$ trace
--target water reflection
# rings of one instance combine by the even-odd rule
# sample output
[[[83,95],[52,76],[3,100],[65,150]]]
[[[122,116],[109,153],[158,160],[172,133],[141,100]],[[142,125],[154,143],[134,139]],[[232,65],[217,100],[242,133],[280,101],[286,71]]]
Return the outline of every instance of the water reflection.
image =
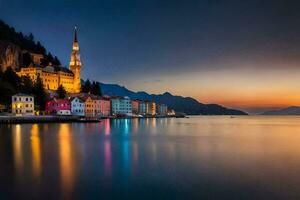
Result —
[[[61,124],[59,127],[58,135],[59,147],[60,168],[60,175],[62,192],[63,198],[69,199],[70,197],[74,182],[75,173],[74,168],[75,163],[74,163],[72,155],[72,137],[69,124]]]
[[[105,135],[108,136],[110,135],[110,120],[109,119],[105,119],[103,124],[104,124]]]
[[[135,140],[132,144],[132,172],[134,175],[136,171],[138,166],[138,145],[136,141]]]
[[[157,119],[105,120],[101,123],[89,124],[25,124],[0,127],[0,177],[5,180],[0,182],[0,189],[4,187],[6,192],[18,194],[25,199],[74,199],[78,198],[95,199],[108,196],[111,191],[120,199],[158,199],[162,193],[168,199],[196,199],[207,199],[215,195],[217,199],[221,199],[224,194],[232,194],[233,190],[238,199],[284,199],[290,197],[300,198],[299,186],[300,182],[300,118],[278,118],[242,117],[233,118],[223,117],[192,117],[188,119]],[[135,198],[133,194],[137,194],[140,198]]]
[[[22,172],[23,168],[24,161],[23,158],[22,140],[22,130],[21,125],[16,125],[14,130],[13,139],[13,145],[14,151],[13,149],[14,155],[14,160],[16,173],[20,176]]]
[[[31,128],[31,143],[32,161],[32,171],[34,178],[38,180],[40,178],[41,172],[41,145],[39,132],[39,128],[38,124],[33,124]]]
[[[111,177],[112,167],[112,161],[111,148],[111,144],[110,140],[106,140],[104,144],[104,156],[105,158],[104,163],[105,161],[104,166],[105,174],[107,177]]]

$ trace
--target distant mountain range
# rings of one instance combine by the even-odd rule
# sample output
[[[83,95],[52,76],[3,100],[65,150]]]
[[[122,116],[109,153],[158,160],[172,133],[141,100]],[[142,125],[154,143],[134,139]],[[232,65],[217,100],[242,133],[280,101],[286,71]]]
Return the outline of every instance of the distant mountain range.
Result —
[[[135,92],[131,91],[124,87],[116,84],[108,84],[100,83],[101,89],[103,95],[116,96],[127,96],[133,99],[146,100],[150,100],[160,104],[165,104],[169,107],[173,109],[177,112],[182,112],[189,115],[247,115],[247,113],[239,110],[229,109],[219,105],[215,104],[205,104],[201,103],[194,99],[190,97],[175,96],[167,92],[162,94],[154,95],[156,94],[149,94],[145,92]]]
[[[262,115],[300,115],[300,107],[296,106],[291,106],[286,108],[275,110],[273,110],[262,113]]]

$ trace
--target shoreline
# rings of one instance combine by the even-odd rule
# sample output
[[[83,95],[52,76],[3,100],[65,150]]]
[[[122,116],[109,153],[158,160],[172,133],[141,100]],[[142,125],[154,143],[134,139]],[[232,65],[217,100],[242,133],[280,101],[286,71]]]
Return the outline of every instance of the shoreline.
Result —
[[[132,119],[136,118],[140,119],[153,118],[173,118],[177,117],[178,118],[182,116],[155,116],[135,117],[109,117],[89,118],[84,118],[77,116],[0,116],[0,124],[15,124],[36,123],[62,123],[66,122],[71,123],[97,123],[105,119]]]

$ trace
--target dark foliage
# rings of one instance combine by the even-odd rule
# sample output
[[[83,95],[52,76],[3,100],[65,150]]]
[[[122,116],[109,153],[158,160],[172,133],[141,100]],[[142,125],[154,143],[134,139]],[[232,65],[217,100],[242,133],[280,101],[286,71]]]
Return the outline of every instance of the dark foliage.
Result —
[[[85,83],[82,85],[81,92],[86,93],[91,93],[91,83],[88,78],[86,82],[85,80]]]
[[[31,56],[28,52],[27,52],[23,54],[23,64],[26,68],[27,67],[33,62]]]
[[[91,83],[89,79],[87,79],[82,86],[81,91],[81,92],[88,93],[95,95],[101,96],[102,95],[101,91],[101,87],[99,82],[94,81]]]
[[[44,55],[45,59],[43,60],[41,65],[45,66],[49,64],[50,62],[54,65],[60,65],[60,62],[57,57],[53,57],[49,51],[48,55],[47,52],[45,48],[38,40],[36,43],[33,35],[31,32],[28,36],[23,34],[22,32],[16,32],[16,30],[12,27],[11,27],[4,22],[0,20],[0,40],[10,42],[18,46],[22,49],[31,52]],[[29,60],[25,60],[26,64],[24,65],[27,65]]]
[[[66,96],[66,92],[65,88],[61,85],[60,85],[57,90],[58,99],[59,98],[65,98]]]
[[[93,81],[91,88],[91,93],[95,95],[99,95],[100,97],[101,93],[100,84],[101,83]]]
[[[46,93],[44,89],[42,80],[38,75],[36,82],[34,84],[33,91],[35,98],[35,102],[38,107],[39,110],[44,110],[45,108],[45,104],[47,99],[46,98]]]
[[[12,96],[18,93],[23,93],[33,95],[35,98],[35,104],[39,108],[43,110],[45,106],[46,98],[46,94],[44,89],[43,86],[42,80],[38,77],[36,82],[34,84],[31,80],[30,77],[26,76],[19,77],[11,68],[8,68],[4,73],[0,73],[0,92],[1,96],[0,100],[0,104],[4,104],[8,108],[10,107],[11,101],[11,96]]]

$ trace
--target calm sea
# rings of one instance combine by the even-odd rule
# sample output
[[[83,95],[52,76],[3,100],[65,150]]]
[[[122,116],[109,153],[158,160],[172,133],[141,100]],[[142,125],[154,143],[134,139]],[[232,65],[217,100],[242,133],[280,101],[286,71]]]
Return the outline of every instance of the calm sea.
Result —
[[[40,124],[0,125],[0,199],[10,199],[14,198],[25,199],[300,199],[300,117],[276,117],[248,116],[231,118],[227,116],[217,117],[193,117],[186,119],[139,119],[105,120],[100,123]]]

